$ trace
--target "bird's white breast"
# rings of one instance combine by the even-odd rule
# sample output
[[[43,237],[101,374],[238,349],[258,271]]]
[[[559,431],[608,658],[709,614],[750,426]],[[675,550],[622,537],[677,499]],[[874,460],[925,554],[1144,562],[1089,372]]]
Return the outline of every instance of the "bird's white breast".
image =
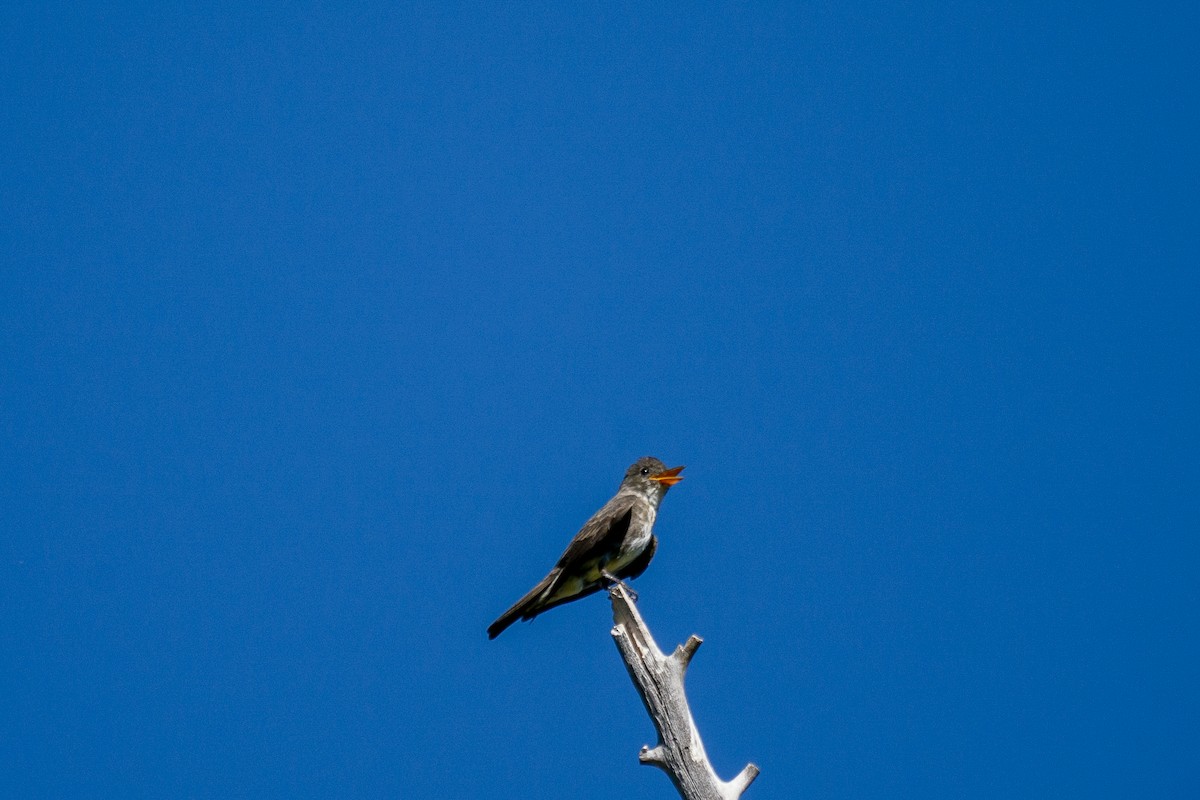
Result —
[[[630,521],[630,527],[621,549],[617,556],[608,567],[610,572],[618,571],[639,557],[649,544],[651,539],[653,526],[656,516],[656,510],[653,505],[637,506]]]

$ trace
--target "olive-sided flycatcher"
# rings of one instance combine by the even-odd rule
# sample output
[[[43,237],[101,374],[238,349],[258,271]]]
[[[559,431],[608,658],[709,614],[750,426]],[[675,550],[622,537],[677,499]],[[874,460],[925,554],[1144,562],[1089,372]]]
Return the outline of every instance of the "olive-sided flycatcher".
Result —
[[[590,518],[575,536],[550,573],[488,628],[489,639],[493,639],[518,619],[528,620],[553,607],[586,596],[626,578],[636,578],[646,569],[658,546],[653,531],[658,506],[670,487],[683,479],[679,474],[685,467],[666,468],[664,462],[652,457],[643,457],[629,467],[615,496]]]

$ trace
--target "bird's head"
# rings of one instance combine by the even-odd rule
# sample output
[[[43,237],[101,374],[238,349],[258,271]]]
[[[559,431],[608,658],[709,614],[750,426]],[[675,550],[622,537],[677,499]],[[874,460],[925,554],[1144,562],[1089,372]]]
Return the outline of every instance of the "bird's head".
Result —
[[[651,457],[642,457],[629,467],[622,482],[622,488],[629,488],[652,497],[661,498],[671,486],[681,481],[680,472],[685,468],[682,466],[669,468],[659,459]]]

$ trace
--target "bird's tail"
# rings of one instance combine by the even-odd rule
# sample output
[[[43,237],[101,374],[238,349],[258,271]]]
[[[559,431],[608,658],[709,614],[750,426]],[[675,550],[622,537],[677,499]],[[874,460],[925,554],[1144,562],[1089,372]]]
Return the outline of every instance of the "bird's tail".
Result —
[[[553,570],[525,595],[488,627],[487,631],[489,639],[493,639],[519,619],[531,619],[546,608],[541,605],[542,597],[553,584],[559,573],[559,568]]]

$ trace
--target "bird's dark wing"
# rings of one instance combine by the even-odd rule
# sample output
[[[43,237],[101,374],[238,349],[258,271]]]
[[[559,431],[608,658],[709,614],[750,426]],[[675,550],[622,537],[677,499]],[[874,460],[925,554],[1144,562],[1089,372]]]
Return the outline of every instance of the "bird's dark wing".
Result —
[[[549,574],[489,627],[488,632],[489,638],[494,638],[518,619],[530,619],[549,609],[590,595],[602,588],[601,582],[583,586],[575,593],[546,602],[545,598],[553,597],[564,581],[578,575],[581,570],[598,560],[605,561],[616,555],[628,532],[637,498],[619,495],[601,508],[576,535]],[[635,577],[645,570],[657,546],[656,538],[652,537],[644,552],[621,572],[617,577]]]
[[[657,548],[657,538],[652,535],[649,543],[643,552],[632,562],[623,569],[614,574],[622,580],[637,578],[645,571],[654,555]],[[537,608],[539,613],[567,602],[571,602],[590,595],[605,587],[599,583],[584,589],[578,594],[563,598],[544,605]],[[628,528],[628,515],[624,526]]]
[[[619,496],[614,498],[592,517],[575,536],[557,563],[557,567],[561,568],[566,573],[570,573],[573,565],[584,564],[610,551],[614,553],[619,548],[627,533],[631,522],[635,498],[628,496]]]
[[[635,560],[631,562],[622,570],[616,573],[616,576],[622,579],[633,579],[639,577],[647,568],[657,549],[657,538],[651,534],[650,541],[644,550]]]
[[[551,596],[559,587],[562,581],[576,574],[581,566],[609,552],[616,552],[628,531],[631,521],[635,498],[619,495],[611,500],[587,521],[571,542],[556,564],[555,577],[544,596]],[[573,595],[572,599],[586,595]]]

